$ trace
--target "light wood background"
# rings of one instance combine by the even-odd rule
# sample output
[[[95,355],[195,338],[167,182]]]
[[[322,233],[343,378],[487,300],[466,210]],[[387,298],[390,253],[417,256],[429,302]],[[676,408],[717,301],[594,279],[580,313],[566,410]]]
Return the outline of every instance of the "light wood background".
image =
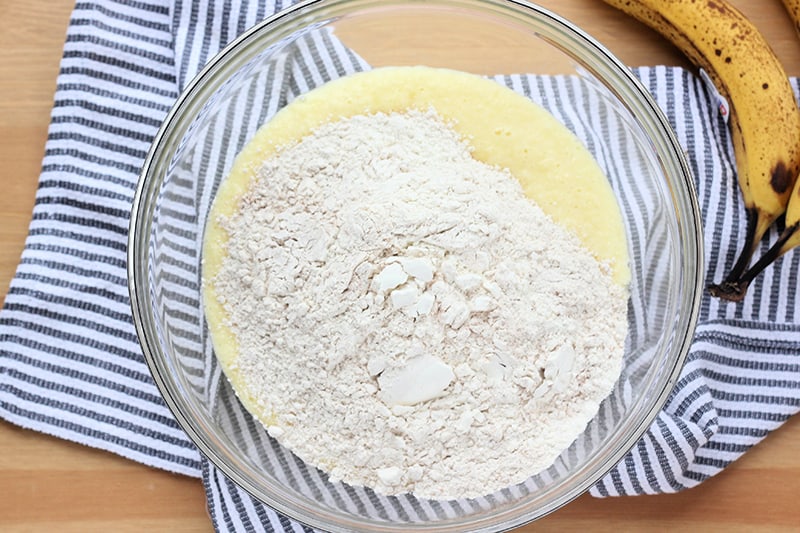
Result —
[[[105,452],[70,443],[0,422],[0,532],[26,532],[159,531],[212,531],[200,481],[155,470]],[[606,499],[583,496],[561,510],[518,531],[660,531],[670,528],[710,531],[788,531],[800,529],[800,504],[796,502],[800,489],[800,420],[796,416],[721,474],[698,487],[679,494]],[[0,5],[0,207],[0,300],[4,297],[22,250],[35,194],[64,37],[73,3],[69,0],[1,0]],[[584,27],[629,65],[659,64],[688,65],[678,52],[653,32],[596,0],[539,1]],[[778,0],[732,0],[764,32],[791,75],[800,76],[800,42]]]

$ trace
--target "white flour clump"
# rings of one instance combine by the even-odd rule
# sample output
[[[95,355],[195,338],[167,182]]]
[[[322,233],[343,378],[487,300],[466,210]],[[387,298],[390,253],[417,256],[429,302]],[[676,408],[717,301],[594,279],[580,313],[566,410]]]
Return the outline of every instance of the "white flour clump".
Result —
[[[266,161],[233,216],[220,221],[229,236],[227,256],[212,284],[238,342],[237,368],[241,382],[232,384],[258,401],[259,416],[271,435],[303,459],[329,473],[331,479],[371,487],[384,494],[410,493],[432,499],[477,497],[522,481],[545,468],[580,434],[619,376],[626,328],[626,289],[613,283],[610,271],[525,196],[518,182],[508,173],[472,159],[469,145],[433,112],[358,116],[329,123]]]

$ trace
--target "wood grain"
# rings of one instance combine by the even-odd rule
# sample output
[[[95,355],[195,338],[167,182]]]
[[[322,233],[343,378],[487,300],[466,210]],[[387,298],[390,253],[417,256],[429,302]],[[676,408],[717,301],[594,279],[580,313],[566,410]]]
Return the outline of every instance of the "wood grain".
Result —
[[[212,530],[200,481],[159,471],[107,453],[0,422],[0,531],[9,532],[177,531],[182,532],[207,532]],[[794,500],[800,489],[800,421],[795,417],[721,474],[692,490],[672,495],[601,499],[584,496],[534,525],[525,526],[518,531],[659,531],[670,528],[710,531],[792,531],[800,527],[800,507]],[[4,297],[24,244],[40,168],[60,57],[72,3],[66,0],[44,1],[8,0],[2,3],[4,17],[0,18],[0,218],[0,299]],[[542,0],[538,2],[582,26],[629,65],[662,64],[687,65],[678,52],[655,33],[596,0]],[[791,75],[800,76],[800,43],[778,0],[733,0],[764,32]],[[386,45],[398,36],[362,35],[363,39],[381,38]],[[382,53],[391,58],[391,46],[385,45]]]

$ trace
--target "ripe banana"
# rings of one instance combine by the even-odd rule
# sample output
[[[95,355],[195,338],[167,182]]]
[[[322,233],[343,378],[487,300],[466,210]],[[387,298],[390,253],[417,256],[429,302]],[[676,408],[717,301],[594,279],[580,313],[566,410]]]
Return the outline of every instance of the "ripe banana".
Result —
[[[771,224],[784,212],[800,167],[800,114],[786,73],[766,41],[754,25],[740,12],[725,0],[604,0],[604,1],[650,26],[675,44],[694,64],[707,72],[720,92],[731,104],[731,130],[738,172],[738,179],[747,215],[747,230],[744,246],[733,268],[725,279],[729,282],[736,282],[747,268],[758,244]]]
[[[737,280],[724,282],[718,285],[709,286],[709,292],[713,295],[731,301],[740,301],[744,298],[747,289],[752,280],[757,276],[768,266],[785,253],[795,247],[800,246],[800,178],[795,183],[786,211],[785,222],[785,228],[777,240],[763,256]]]
[[[794,24],[796,30],[800,35],[800,0],[782,0],[785,7],[790,17]]]

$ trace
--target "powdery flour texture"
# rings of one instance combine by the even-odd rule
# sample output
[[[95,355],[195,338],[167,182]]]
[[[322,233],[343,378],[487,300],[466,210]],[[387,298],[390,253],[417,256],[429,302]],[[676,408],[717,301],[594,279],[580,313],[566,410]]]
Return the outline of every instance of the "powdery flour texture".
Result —
[[[480,496],[519,482],[549,466],[586,426],[619,377],[626,327],[626,292],[577,240],[541,212],[509,173],[472,159],[469,145],[433,112],[410,111],[402,114],[362,115],[330,123],[266,160],[235,213],[220,223],[228,235],[227,256],[212,283],[238,342],[236,389],[247,390],[270,434],[308,463],[328,472],[332,480],[367,486],[386,494],[412,493],[422,498],[443,499]]]

